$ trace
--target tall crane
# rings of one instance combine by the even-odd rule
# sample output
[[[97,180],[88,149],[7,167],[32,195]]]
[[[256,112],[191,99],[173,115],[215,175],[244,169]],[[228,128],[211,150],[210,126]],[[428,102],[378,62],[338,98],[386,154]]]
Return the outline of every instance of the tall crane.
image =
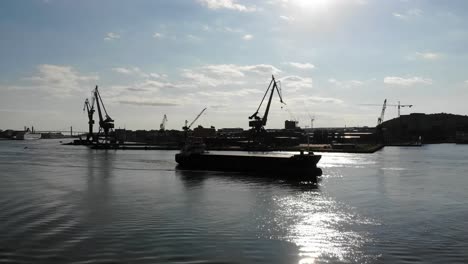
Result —
[[[165,131],[165,126],[168,120],[166,114],[164,114],[162,121],[160,125],[160,131]]]
[[[282,104],[285,104],[282,98],[281,91],[278,87],[278,83],[272,74],[272,78],[268,87],[257,109],[254,114],[248,117],[253,121],[249,121],[249,127],[251,127],[250,131],[249,142],[249,146],[252,142],[255,145],[262,145],[266,139],[266,131],[264,127],[267,123],[268,117],[273,95],[276,91]],[[270,91],[270,93],[265,111],[262,117],[258,115],[261,107],[267,96]]]
[[[309,112],[308,115],[310,120],[310,124],[311,122],[310,128],[313,129],[313,123],[315,120],[315,116],[311,116]]]
[[[387,104],[387,99],[385,99],[383,104],[381,114],[379,118],[378,119],[377,126],[380,126],[382,123],[384,119],[384,116]]]
[[[402,107],[406,107],[410,108],[414,105],[402,105],[401,106],[400,101],[398,101],[398,105],[389,105],[392,106],[396,106],[398,109],[398,117],[400,117],[400,108]]]
[[[186,119],[185,123],[185,127],[184,125],[183,130],[187,132],[191,127],[199,118],[204,112],[207,108],[204,108],[196,117],[190,124],[190,125],[187,126],[188,121]]]
[[[107,143],[113,140],[109,140],[110,138],[110,132],[112,132],[114,127],[114,121],[108,114],[98,90],[97,84],[93,92],[98,112],[99,120],[99,128],[98,139],[101,132],[104,132],[104,143]],[[103,115],[104,113],[105,117],[104,119]]]
[[[95,113],[94,104],[95,100],[94,99],[94,95],[92,98],[91,104],[87,97],[84,103],[83,111],[86,111],[88,116],[88,120],[89,130],[87,136],[87,142],[94,141],[93,128],[93,126],[95,122],[93,119],[94,111]]]
[[[256,111],[253,115],[249,116],[249,119],[254,119],[251,121],[249,121],[249,126],[257,133],[264,131],[264,126],[266,125],[271,104],[274,92],[276,90],[280,99],[280,103],[284,104],[280,90],[278,87],[277,83],[273,75],[272,74],[272,79]],[[270,90],[271,87],[271,91],[263,117],[259,117],[258,115],[261,107],[267,95]]]
[[[410,108],[414,106],[415,105],[409,104],[405,104],[405,105],[400,103],[400,101],[398,101],[398,104],[386,104],[386,100],[387,101],[385,98],[384,104],[385,108],[389,106],[393,107],[397,107],[398,111],[398,117],[402,116],[401,115],[401,109],[402,107],[406,107]],[[385,110],[384,107],[383,107],[381,115],[381,118],[378,119],[378,125],[382,123],[383,122],[383,118]],[[379,106],[381,105],[375,104],[361,104],[359,105],[374,106]]]

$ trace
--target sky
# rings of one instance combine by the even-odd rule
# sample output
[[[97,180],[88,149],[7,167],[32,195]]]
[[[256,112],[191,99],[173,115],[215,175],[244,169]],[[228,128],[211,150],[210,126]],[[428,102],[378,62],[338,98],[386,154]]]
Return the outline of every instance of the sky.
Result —
[[[384,120],[399,116],[395,104],[414,105],[400,109],[402,114],[419,113],[450,113],[466,115],[468,111],[468,2],[463,0],[272,0],[258,1],[238,0],[33,0],[2,0],[0,7],[0,129],[18,129],[32,125],[38,130],[64,130],[72,126],[77,130],[86,131],[87,115],[83,111],[83,103],[97,84],[109,114],[115,121],[116,128],[137,129],[158,129],[164,114],[168,117],[167,129],[181,129],[185,120],[192,121],[203,108],[208,108],[195,125],[220,128],[248,127],[248,117],[255,112],[273,75],[279,81],[285,105],[275,94],[266,128],[283,128],[285,120],[297,120],[300,127],[328,127],[375,126],[384,100],[389,100]]]

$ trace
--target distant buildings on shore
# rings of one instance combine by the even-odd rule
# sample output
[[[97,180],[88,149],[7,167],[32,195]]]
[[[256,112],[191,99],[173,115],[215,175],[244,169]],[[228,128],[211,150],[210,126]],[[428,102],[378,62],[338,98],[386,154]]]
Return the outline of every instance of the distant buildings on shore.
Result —
[[[437,114],[427,114],[415,113],[386,121],[382,125],[382,135],[377,135],[375,127],[318,128],[301,129],[296,121],[286,120],[284,129],[267,129],[268,135],[274,144],[281,145],[292,145],[308,143],[315,144],[327,144],[340,143],[359,144],[376,143],[383,137],[384,143],[408,142],[421,139],[424,143],[468,142],[468,116],[441,113]],[[248,141],[250,131],[242,128],[225,128],[217,129],[213,127],[206,128],[199,126],[190,131],[171,130],[137,130],[115,129],[115,137],[118,142],[132,142],[159,145],[170,145],[177,146],[184,143],[186,137],[195,137],[204,138],[208,145],[241,145]],[[35,133],[34,128],[22,130],[0,130],[0,138],[13,139],[24,139],[39,134],[41,139],[58,138],[64,138],[63,133]]]
[[[0,138],[7,139],[19,140],[36,139],[49,139],[62,138],[66,137],[61,133],[57,132],[41,132],[39,133],[34,130],[34,127],[28,128],[30,127],[26,127],[22,130],[14,130],[10,129],[4,130],[0,130]]]

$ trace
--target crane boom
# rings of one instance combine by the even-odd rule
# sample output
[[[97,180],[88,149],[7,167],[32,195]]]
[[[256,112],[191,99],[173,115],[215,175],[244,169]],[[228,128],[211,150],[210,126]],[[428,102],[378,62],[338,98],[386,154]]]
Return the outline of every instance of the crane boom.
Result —
[[[399,102],[401,101],[398,101],[398,104],[386,104],[386,98],[384,102],[385,108],[390,106],[391,107],[397,107],[398,111],[398,117],[402,116],[401,115],[401,109],[402,107],[406,107],[410,108],[414,106],[415,105],[409,104],[404,105]],[[382,123],[383,121],[384,109],[382,109],[382,113],[380,118],[378,120],[378,125]],[[379,106],[381,105],[373,104],[361,104],[359,105],[372,106]]]
[[[106,143],[109,137],[109,133],[114,127],[114,121],[108,114],[105,107],[99,92],[98,90],[98,86],[96,85],[94,92],[94,96],[96,103],[96,104],[98,111],[99,121],[100,131],[103,130]],[[105,115],[105,120],[103,117],[103,111]],[[102,105],[102,110],[101,108]]]
[[[183,128],[183,130],[187,131],[187,129],[188,131],[191,127],[199,118],[204,112],[207,108],[204,108],[196,117],[190,124],[190,125],[187,126],[188,121],[186,119],[186,124]]]
[[[249,126],[253,128],[257,131],[259,131],[266,125],[268,118],[270,108],[274,92],[276,90],[282,104],[286,104],[283,101],[281,94],[276,81],[273,75],[272,74],[272,79],[255,113],[249,117],[249,119],[253,119],[255,120],[249,122]],[[258,113],[267,95],[270,90],[271,87],[271,91],[263,117],[258,117]]]
[[[409,107],[410,108],[414,105],[402,105],[401,106],[400,101],[398,101],[398,105],[391,105],[393,106],[397,106],[398,108],[398,117],[400,117],[400,108],[403,107]]]
[[[94,111],[95,113],[94,104],[94,99],[93,99],[91,104],[88,99],[86,99],[84,104],[83,111],[87,110],[86,111],[88,116],[88,121],[89,129],[87,137],[87,141],[91,141],[89,140],[93,138],[93,126],[95,122],[93,119]]]
[[[384,116],[387,104],[387,99],[385,99],[383,104],[381,114],[379,118],[378,117],[378,121],[377,126],[380,126],[382,123],[384,119]]]
[[[204,112],[207,108],[204,108],[197,116],[190,124],[188,127],[189,128],[195,123]]]

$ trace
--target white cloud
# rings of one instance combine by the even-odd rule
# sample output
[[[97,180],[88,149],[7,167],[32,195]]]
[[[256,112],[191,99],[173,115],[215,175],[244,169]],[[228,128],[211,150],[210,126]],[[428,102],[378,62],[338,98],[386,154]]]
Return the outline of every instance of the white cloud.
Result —
[[[190,84],[178,83],[173,83],[165,81],[159,80],[153,80],[147,79],[133,86],[136,88],[152,90],[166,89],[171,91],[174,92],[174,89],[183,89],[192,87],[194,86]]]
[[[290,22],[291,22],[295,20],[295,18],[293,17],[282,15],[278,16],[281,17],[279,18],[285,21]]]
[[[268,81],[272,74],[277,74],[282,71],[271,65],[266,64],[248,65],[222,64],[217,64],[215,65],[210,65],[189,69],[183,69],[181,73],[182,83],[189,84],[192,86],[186,88],[195,88],[207,90],[205,89],[218,89],[215,91],[224,90],[244,88],[241,86],[256,84],[263,84]]]
[[[150,72],[149,76],[155,79],[160,79],[169,77],[165,74],[151,73]]]
[[[343,100],[336,98],[329,97],[325,97],[311,96],[313,97],[309,97],[305,99],[308,100],[314,103],[327,103],[338,104],[342,104],[343,102]]]
[[[199,41],[203,40],[199,37],[191,34],[186,35],[186,37],[191,41]]]
[[[209,92],[203,91],[196,93],[205,97],[218,97],[231,98],[234,96],[245,96],[253,94],[261,94],[264,92],[257,89],[238,89],[240,90],[230,91],[211,91]]]
[[[204,86],[208,86],[215,87],[220,85],[224,83],[222,80],[219,80],[211,77],[204,73],[188,69],[184,69],[182,73],[182,77],[191,81],[197,85]]]
[[[397,12],[392,13],[393,16],[398,19],[405,20],[422,16],[423,12],[421,9],[416,9],[410,9],[405,12],[401,13],[397,13]]]
[[[278,80],[281,82],[281,86],[287,89],[289,90],[287,91],[295,92],[301,89],[306,88],[312,88],[313,86],[313,82],[312,78],[305,78],[298,76],[293,75],[291,76],[286,76]]]
[[[171,100],[169,99],[167,100],[149,99],[135,98],[132,98],[128,99],[124,99],[117,101],[121,104],[133,105],[140,106],[166,106],[164,107],[171,106],[176,106],[181,105],[181,103],[175,100]]]
[[[243,68],[236,65],[220,64],[222,65],[210,65],[203,67],[203,69],[219,77],[225,76],[234,77],[244,77],[245,75],[243,72]]]
[[[99,78],[97,75],[83,75],[70,66],[62,66],[58,65],[42,64],[37,67],[38,71],[37,75],[30,77],[24,79],[30,82],[30,84],[16,87],[22,89],[39,89],[58,97],[68,96],[75,91],[80,91],[87,87],[87,88],[91,88]]]
[[[361,86],[367,81],[350,80],[340,81],[333,78],[332,78],[328,80],[328,82],[335,85],[340,88],[348,89]],[[372,81],[373,80],[368,80],[368,81]]]
[[[255,65],[243,66],[239,66],[243,71],[247,72],[251,72],[261,74],[276,74],[282,72],[279,69],[271,65],[265,64],[259,64]]]
[[[122,37],[119,34],[111,32],[108,32],[105,37],[104,40],[108,41],[117,40],[115,39],[119,39]]]
[[[287,62],[289,63],[285,63],[295,68],[306,70],[304,69],[313,69],[316,67],[313,64],[309,63],[305,63],[291,62]]]
[[[441,58],[443,54],[431,52],[417,52],[416,55],[419,58],[427,60],[436,60]]]
[[[266,64],[248,65],[222,64],[215,65],[209,65],[193,69],[184,69],[181,76],[199,85],[215,87],[217,86],[231,84],[242,84],[246,81],[244,79],[249,76],[252,77],[264,77],[272,74],[276,74],[282,71],[271,65]]]
[[[331,97],[311,96],[308,96],[304,97],[299,97],[293,98],[290,100],[289,101],[295,104],[342,104],[344,103],[343,100],[336,98]]]
[[[210,9],[216,10],[217,9],[228,9],[243,12],[252,12],[256,10],[255,6],[248,6],[236,3],[238,2],[234,0],[198,0],[198,2],[204,6],[205,6]]]
[[[468,80],[465,80],[464,83],[467,87],[468,85]]]
[[[228,27],[224,27],[223,30],[223,31],[233,33],[241,33],[244,31],[241,29]]]
[[[156,32],[153,34],[153,38],[157,39],[161,39],[164,38],[164,35],[161,33]]]
[[[150,74],[148,74],[142,71],[140,68],[136,67],[124,68],[126,67],[115,67],[117,68],[112,68],[113,71],[122,74],[127,75],[140,76],[146,78],[147,78],[152,75]]]
[[[123,74],[131,74],[132,72],[132,70],[125,68],[120,67],[116,68],[112,68],[113,71]]]
[[[431,85],[433,82],[433,80],[429,78],[415,77],[404,78],[402,77],[390,76],[384,78],[384,82],[385,84],[403,86],[407,87],[420,84],[427,85]]]
[[[249,40],[253,39],[253,35],[249,34],[247,34],[243,36],[244,41],[245,40]]]
[[[203,31],[210,32],[215,32],[234,33],[243,33],[244,31],[243,29],[230,27],[226,26],[220,26],[212,25],[214,26],[207,25],[203,25],[202,28]]]

